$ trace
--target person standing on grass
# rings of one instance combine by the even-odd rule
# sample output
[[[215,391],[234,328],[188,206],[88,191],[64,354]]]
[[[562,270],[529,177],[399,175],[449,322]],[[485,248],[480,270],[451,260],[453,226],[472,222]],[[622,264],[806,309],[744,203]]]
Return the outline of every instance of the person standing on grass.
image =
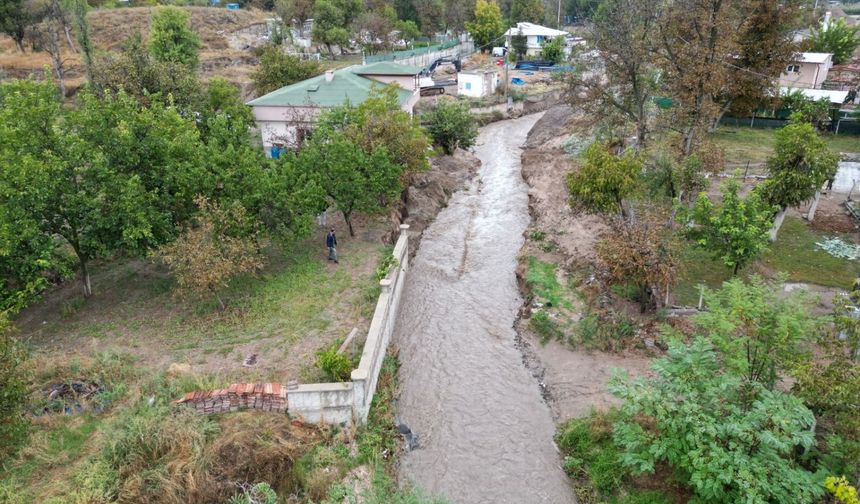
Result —
[[[328,248],[329,253],[328,260],[338,263],[337,250],[337,240],[334,229],[332,228],[326,237],[326,245]]]

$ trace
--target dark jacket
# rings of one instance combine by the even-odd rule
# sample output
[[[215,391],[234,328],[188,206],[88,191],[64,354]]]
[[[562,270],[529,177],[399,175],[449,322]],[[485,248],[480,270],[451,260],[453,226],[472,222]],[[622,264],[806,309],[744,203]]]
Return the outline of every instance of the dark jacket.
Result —
[[[326,246],[330,248],[332,247],[336,247],[337,245],[337,241],[336,237],[333,232],[332,234],[331,232],[327,234],[326,239]]]

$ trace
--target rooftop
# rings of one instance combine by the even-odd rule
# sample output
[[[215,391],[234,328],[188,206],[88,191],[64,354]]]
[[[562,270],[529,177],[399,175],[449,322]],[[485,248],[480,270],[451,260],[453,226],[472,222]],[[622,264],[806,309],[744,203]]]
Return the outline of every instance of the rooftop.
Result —
[[[833,55],[830,53],[824,53],[806,52],[802,52],[796,60],[803,63],[813,63],[817,64],[824,63]]]
[[[367,99],[373,86],[383,86],[384,84],[362,75],[414,75],[420,72],[416,68],[389,62],[382,62],[369,65],[348,67],[334,71],[331,81],[327,81],[324,74],[289,85],[247,102],[251,106],[288,106],[333,107],[347,103],[358,104]],[[414,92],[398,87],[397,92],[400,105],[408,101]]]
[[[521,31],[523,36],[545,36],[549,37],[566,36],[569,34],[568,32],[554,29],[540,25],[526,22],[519,22],[515,27],[511,27],[505,34],[507,36],[511,36],[518,35]]]

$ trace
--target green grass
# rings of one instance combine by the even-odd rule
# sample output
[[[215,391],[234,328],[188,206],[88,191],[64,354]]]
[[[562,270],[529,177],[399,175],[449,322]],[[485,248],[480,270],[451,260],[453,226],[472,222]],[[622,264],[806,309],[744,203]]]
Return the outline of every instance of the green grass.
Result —
[[[775,142],[774,129],[739,128],[722,126],[711,137],[717,145],[723,148],[726,162],[730,164],[764,163],[774,150]],[[825,134],[823,135],[832,150],[839,152],[860,152],[860,138],[849,135],[835,135]]]
[[[557,265],[552,263],[542,261],[532,255],[528,259],[528,268],[526,276],[526,281],[529,287],[538,299],[546,305],[571,309],[572,305],[570,301],[567,297],[567,290],[559,282],[556,276]]]
[[[841,236],[850,242],[851,237],[834,233],[823,234],[812,229],[801,219],[787,216],[778,235],[777,240],[758,260],[740,272],[741,277],[756,273],[774,277],[777,273],[786,273],[789,281],[846,289],[850,287],[860,268],[860,262],[837,258],[816,247],[815,243],[827,236]],[[673,290],[673,295],[679,304],[695,306],[699,298],[699,283],[711,288],[718,288],[725,281],[731,279],[731,271],[719,261],[714,260],[709,252],[691,244],[682,251],[680,280]]]

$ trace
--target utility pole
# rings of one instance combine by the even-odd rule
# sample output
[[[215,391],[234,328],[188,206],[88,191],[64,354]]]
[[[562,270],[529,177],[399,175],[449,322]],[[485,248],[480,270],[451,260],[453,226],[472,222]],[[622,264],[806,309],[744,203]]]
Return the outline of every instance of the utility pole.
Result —
[[[560,20],[561,16],[561,0],[558,1],[557,21],[557,29],[561,30],[561,24]]]

